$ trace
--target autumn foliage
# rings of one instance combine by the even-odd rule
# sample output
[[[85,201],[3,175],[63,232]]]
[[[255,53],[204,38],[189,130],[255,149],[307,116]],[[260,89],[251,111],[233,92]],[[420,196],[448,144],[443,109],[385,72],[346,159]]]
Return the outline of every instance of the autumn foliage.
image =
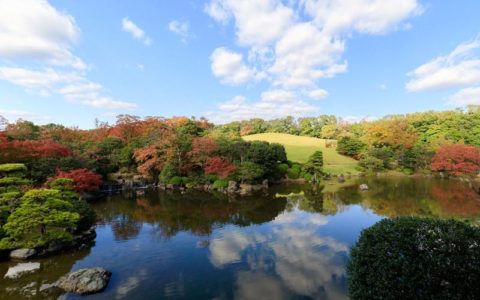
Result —
[[[4,138],[0,140],[0,163],[15,162],[24,162],[31,161],[35,159],[50,157],[63,157],[72,155],[72,153],[68,147],[58,144],[51,140],[19,140],[9,141]]]
[[[225,159],[226,158],[215,156],[217,157],[212,157],[207,160],[205,168],[205,174],[212,174],[216,175],[221,178],[225,178],[231,175],[235,172],[236,168],[236,166]]]
[[[459,175],[463,174],[472,175],[477,175],[480,171],[480,148],[472,145],[465,145],[458,144],[454,145],[446,145],[439,149],[433,158],[431,166],[432,171],[446,172],[453,175]]]
[[[49,181],[52,181],[59,178],[67,178],[73,180],[73,186],[76,192],[80,193],[85,192],[94,192],[98,190],[100,186],[101,179],[99,175],[87,169],[75,169],[77,170],[65,171],[58,171],[57,176]]]

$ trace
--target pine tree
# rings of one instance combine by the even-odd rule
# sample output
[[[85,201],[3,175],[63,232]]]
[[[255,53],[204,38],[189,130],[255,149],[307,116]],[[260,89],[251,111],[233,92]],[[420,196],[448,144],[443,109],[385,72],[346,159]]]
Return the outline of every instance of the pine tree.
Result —
[[[319,176],[323,173],[323,155],[322,151],[315,151],[309,158],[305,166],[305,167],[307,171],[314,175],[313,177],[313,181],[318,181]]]

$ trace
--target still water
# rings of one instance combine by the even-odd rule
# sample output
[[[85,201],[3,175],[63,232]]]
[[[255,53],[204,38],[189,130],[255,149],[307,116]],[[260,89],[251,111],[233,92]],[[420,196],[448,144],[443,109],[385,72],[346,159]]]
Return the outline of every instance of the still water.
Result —
[[[0,299],[237,299],[348,299],[346,272],[345,267],[349,257],[349,248],[356,242],[362,229],[367,228],[383,218],[404,215],[414,215],[464,219],[476,224],[480,224],[480,197],[463,182],[420,178],[399,177],[395,178],[358,178],[341,185],[328,181],[323,188],[313,188],[307,185],[289,185],[277,186],[249,197],[228,197],[224,195],[199,192],[176,192],[148,191],[145,196],[116,196],[97,202],[93,205],[99,217],[96,242],[92,247],[48,258],[31,260],[41,263],[41,270],[14,280],[2,278],[13,262],[0,263]],[[98,294],[80,297],[49,288],[50,284],[69,271],[100,265],[114,273],[106,290]],[[358,183],[368,183],[370,191],[358,191]]]

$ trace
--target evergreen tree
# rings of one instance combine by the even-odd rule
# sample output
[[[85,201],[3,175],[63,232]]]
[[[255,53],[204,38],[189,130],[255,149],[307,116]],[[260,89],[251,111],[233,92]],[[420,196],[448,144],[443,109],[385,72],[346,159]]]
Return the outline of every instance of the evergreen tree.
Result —
[[[309,158],[304,168],[314,176],[312,180],[314,181],[318,181],[319,176],[323,173],[323,163],[324,165],[323,159],[323,155],[322,151],[318,150],[313,153]]]

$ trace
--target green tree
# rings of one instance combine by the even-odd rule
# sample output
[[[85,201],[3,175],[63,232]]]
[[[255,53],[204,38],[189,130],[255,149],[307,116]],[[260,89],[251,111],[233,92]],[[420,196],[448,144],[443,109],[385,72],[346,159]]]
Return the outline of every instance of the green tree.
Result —
[[[341,137],[338,141],[337,145],[337,149],[336,149],[339,154],[346,155],[354,158],[358,158],[361,153],[364,149],[365,145],[363,142],[356,138],[355,137],[345,136],[346,137]]]
[[[237,174],[241,182],[253,182],[263,177],[265,173],[265,171],[262,167],[262,166],[253,162],[242,162],[237,170]]]
[[[311,179],[315,182],[319,180],[319,176],[323,174],[323,166],[324,164],[323,159],[323,155],[322,151],[318,150],[320,151],[315,151],[309,158],[306,164],[305,165],[305,170],[315,176]]]
[[[80,217],[79,213],[73,211],[74,207],[70,202],[62,197],[61,191],[52,189],[34,189],[27,192],[22,196],[20,206],[8,217],[7,222],[3,227],[6,237],[0,241],[0,248],[33,247],[43,246],[53,241],[67,241],[72,239],[72,233],[76,228]]]

